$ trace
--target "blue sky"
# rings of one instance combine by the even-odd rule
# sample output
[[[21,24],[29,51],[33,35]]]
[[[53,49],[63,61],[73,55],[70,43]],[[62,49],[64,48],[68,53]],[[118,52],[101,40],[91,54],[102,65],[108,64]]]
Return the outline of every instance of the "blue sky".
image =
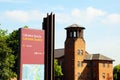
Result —
[[[9,33],[10,32],[26,25],[30,27],[30,28],[41,29],[42,29],[42,23],[43,17],[46,17],[46,14],[51,12],[55,13],[55,20],[56,18],[55,27],[55,48],[63,48],[64,46],[64,42],[66,38],[65,28],[64,30],[64,28],[70,25],[75,23],[85,27],[84,36],[86,43],[86,51],[87,51],[92,54],[99,53],[109,57],[115,59],[114,65],[119,64],[120,64],[120,59],[119,61],[120,55],[120,0],[58,0],[60,1],[56,0],[0,0],[0,28],[5,29],[7,29]]]

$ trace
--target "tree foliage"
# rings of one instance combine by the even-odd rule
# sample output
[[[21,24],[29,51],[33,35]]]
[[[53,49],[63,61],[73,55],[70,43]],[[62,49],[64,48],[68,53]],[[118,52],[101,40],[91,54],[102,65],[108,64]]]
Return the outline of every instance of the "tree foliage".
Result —
[[[58,60],[56,59],[54,59],[54,73],[55,77],[60,76],[62,76],[63,75],[61,66],[59,65],[58,64]]]
[[[13,68],[12,69],[16,74],[18,70],[18,63],[19,59],[18,61],[19,48],[18,45],[19,47],[19,41],[18,43],[19,37],[19,35],[18,30],[14,30],[13,32],[9,34],[9,36],[7,40],[7,44],[8,46],[12,51],[12,53],[15,57],[15,63]]]
[[[113,71],[114,75],[114,80],[120,80],[120,64],[115,66]]]
[[[7,80],[13,77],[15,74],[12,70],[12,68],[14,67],[15,59],[14,61],[15,57],[12,53],[12,50],[7,46],[7,42],[6,42],[8,38],[7,31],[5,30],[0,29],[0,78],[4,80]]]
[[[15,62],[14,66],[12,70],[17,74],[17,73],[19,70],[19,64],[18,66],[19,60],[19,56],[18,58],[19,54],[19,30],[14,30],[13,32],[9,34],[9,36],[7,40],[7,43],[8,47],[14,52],[12,53],[15,57]],[[26,25],[22,28],[28,28],[28,26]]]

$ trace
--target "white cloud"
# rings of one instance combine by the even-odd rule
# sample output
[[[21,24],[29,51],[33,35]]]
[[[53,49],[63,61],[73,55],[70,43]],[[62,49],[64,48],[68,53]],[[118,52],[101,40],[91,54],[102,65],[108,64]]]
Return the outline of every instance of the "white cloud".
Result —
[[[115,13],[107,15],[105,19],[104,18],[103,23],[107,24],[111,24],[109,25],[114,24],[112,25],[116,24],[120,24],[120,14],[116,14]]]
[[[72,16],[78,20],[80,20],[86,22],[91,22],[100,17],[100,16],[104,16],[105,14],[105,12],[101,10],[93,8],[94,7],[87,7],[89,8],[85,8],[87,9],[85,10],[76,9],[72,10]]]
[[[39,13],[41,12],[36,10],[30,11],[25,11],[19,10],[16,10],[12,11],[6,11],[4,15],[5,15],[6,18],[13,21],[26,22],[27,22],[35,20],[41,20],[44,15],[43,13]]]
[[[86,13],[91,16],[101,16],[105,15],[105,12],[99,9],[96,9],[92,7],[89,7],[86,9]]]
[[[87,9],[82,11],[79,9],[73,9],[72,11],[72,15],[78,17],[82,17],[83,16],[89,19],[90,17],[93,18],[98,17],[96,16],[101,16],[105,15],[105,12],[101,10],[93,8],[94,7],[87,7],[89,8],[85,8]]]
[[[62,23],[68,23],[66,24],[77,23],[83,25],[88,25],[96,23],[95,24],[97,23],[98,24],[103,24],[105,26],[109,26],[107,25],[111,26],[116,25],[120,25],[120,14],[113,13],[109,13],[103,10],[94,8],[93,7],[89,7],[84,10],[82,10],[78,8],[73,9],[69,12],[65,13],[56,13],[56,18],[57,22]]]
[[[7,11],[6,13],[5,11],[5,16],[10,19],[12,20],[16,20],[14,21],[18,20],[16,21],[26,22],[30,20],[28,13],[24,11]]]
[[[57,13],[60,15],[56,15],[57,17],[56,21],[57,20],[59,21],[57,22],[64,23],[69,23],[67,24],[72,23],[76,23],[85,24],[90,23],[94,21],[102,16],[103,16],[107,13],[106,12],[99,9],[96,9],[92,7],[89,7],[84,10],[81,10],[77,8],[74,9],[67,13],[62,14],[64,13]]]
[[[96,9],[92,7],[88,7],[84,13],[86,17],[85,17],[87,22],[87,19],[89,21],[93,21],[98,19],[106,14],[106,12],[99,9]]]
[[[84,10],[79,9],[77,8],[73,9],[70,11],[66,13],[65,11],[57,13],[55,13],[56,18],[56,22],[62,24],[60,23],[65,24],[77,23],[84,26],[85,25],[89,25],[97,22],[104,24],[120,24],[120,14],[116,14],[112,13],[113,14],[108,14],[108,13],[102,10],[91,7],[89,7]],[[43,17],[46,17],[46,13],[42,13],[38,10],[25,11],[21,10],[15,10],[11,11],[6,11],[4,14],[5,19],[3,20],[7,19],[11,21],[26,22],[35,21],[39,21],[43,19]]]

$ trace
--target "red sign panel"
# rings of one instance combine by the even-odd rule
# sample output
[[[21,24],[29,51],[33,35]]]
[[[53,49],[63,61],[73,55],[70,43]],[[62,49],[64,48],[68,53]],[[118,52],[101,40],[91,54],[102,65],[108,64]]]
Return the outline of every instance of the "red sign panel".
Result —
[[[28,64],[33,64],[31,65],[35,64],[37,65],[44,64],[44,31],[42,30],[38,30],[25,28],[21,28],[21,36],[20,40],[21,38],[20,42],[21,46],[20,44],[21,49],[20,52],[21,52],[20,57],[20,80],[21,80],[23,79],[22,75],[23,77],[23,65]],[[26,78],[24,79],[26,80],[28,79]]]

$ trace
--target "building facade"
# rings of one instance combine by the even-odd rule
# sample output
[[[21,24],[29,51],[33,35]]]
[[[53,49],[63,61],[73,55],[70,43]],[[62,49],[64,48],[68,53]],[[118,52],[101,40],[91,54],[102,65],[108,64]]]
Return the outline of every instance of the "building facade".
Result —
[[[113,62],[114,60],[105,56],[101,54],[89,54],[86,50],[86,46],[84,38],[84,30],[85,28],[80,26],[76,24],[74,24],[70,26],[64,29],[66,29],[66,36],[65,45],[64,49],[56,49],[55,52],[55,58],[58,59],[59,64],[62,66],[63,74],[64,74],[63,78],[60,79],[65,80],[113,80]]]

